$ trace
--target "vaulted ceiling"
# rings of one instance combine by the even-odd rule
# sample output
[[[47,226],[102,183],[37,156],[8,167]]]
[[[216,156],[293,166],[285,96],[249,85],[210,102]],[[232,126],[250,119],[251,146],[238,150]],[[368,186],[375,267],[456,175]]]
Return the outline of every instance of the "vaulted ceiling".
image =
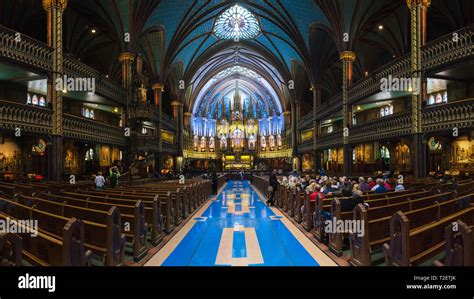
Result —
[[[294,80],[297,85],[293,96],[302,100],[304,105],[311,106],[311,95],[309,88],[312,82],[320,82],[323,88],[323,99],[331,96],[341,90],[341,68],[338,52],[346,50],[356,51],[355,81],[393,59],[409,52],[409,15],[405,0],[197,0],[69,0],[64,19],[64,48],[66,52],[91,65],[119,82],[120,78],[120,66],[117,59],[121,52],[130,52],[143,55],[146,72],[150,82],[165,82],[168,101],[184,95],[178,87],[178,81],[183,80],[193,89],[225,67],[235,64],[235,55],[230,58],[225,55],[238,50],[239,63],[257,71],[271,83],[277,91],[287,96],[290,92],[284,88],[288,80]],[[0,5],[0,23],[6,26],[44,41],[46,37],[46,19],[40,0],[1,0]],[[433,0],[429,12],[429,39],[432,40],[445,33],[472,24],[474,6],[471,0]],[[217,17],[236,2],[258,16],[261,32],[255,39],[236,41],[218,39],[212,31]],[[350,40],[344,43],[343,36],[347,32]],[[383,31],[377,28],[383,24]]]

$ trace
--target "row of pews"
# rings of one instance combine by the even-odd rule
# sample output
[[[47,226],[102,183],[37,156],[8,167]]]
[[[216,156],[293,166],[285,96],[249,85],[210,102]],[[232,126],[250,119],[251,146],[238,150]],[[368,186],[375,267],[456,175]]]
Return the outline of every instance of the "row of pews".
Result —
[[[29,264],[33,265],[74,266],[100,265],[115,266],[125,265],[127,256],[138,262],[148,255],[148,250],[161,243],[165,235],[170,234],[192,213],[208,200],[212,190],[210,180],[189,179],[183,184],[174,181],[122,186],[111,189],[98,190],[90,183],[76,185],[52,183],[0,183],[0,220],[12,223],[28,232],[28,223],[24,220],[36,220],[39,228],[36,235],[30,233],[8,234],[0,235],[0,264],[13,265]]]
[[[276,196],[276,204],[286,215],[302,225],[304,229],[311,232],[318,241],[327,244],[329,250],[337,256],[348,256],[350,264],[356,266],[368,266],[382,263],[379,256],[383,254],[382,261],[389,266],[423,265],[445,252],[443,259],[434,262],[435,265],[474,266],[474,181],[468,180],[442,183],[432,180],[409,185],[410,190],[399,192],[392,191],[382,194],[367,193],[362,196],[364,204],[359,204],[351,211],[343,211],[343,201],[352,199],[351,197],[321,198],[311,202],[307,193],[279,187]],[[362,224],[363,234],[352,231],[341,232],[337,230],[326,232],[327,219],[336,223],[342,221]],[[268,179],[263,177],[254,177],[254,186],[264,194],[268,192]],[[300,209],[304,205],[305,209]]]

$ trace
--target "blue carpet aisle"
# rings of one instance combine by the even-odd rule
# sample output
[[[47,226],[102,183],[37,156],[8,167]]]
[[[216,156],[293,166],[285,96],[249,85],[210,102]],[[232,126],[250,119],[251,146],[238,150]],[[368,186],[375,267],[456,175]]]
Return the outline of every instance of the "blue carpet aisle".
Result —
[[[303,266],[336,265],[277,210],[269,208],[253,188],[248,181],[230,181],[219,195],[205,206],[148,262],[146,266]]]

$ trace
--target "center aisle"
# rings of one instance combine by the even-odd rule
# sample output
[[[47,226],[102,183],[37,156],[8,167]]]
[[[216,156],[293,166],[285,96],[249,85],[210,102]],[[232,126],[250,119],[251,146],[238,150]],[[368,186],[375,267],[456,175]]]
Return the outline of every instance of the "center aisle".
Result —
[[[336,264],[318,248],[284,216],[276,209],[269,208],[248,181],[229,181],[223,191],[213,200],[207,203],[156,255],[147,262],[145,266],[320,266],[335,266]]]

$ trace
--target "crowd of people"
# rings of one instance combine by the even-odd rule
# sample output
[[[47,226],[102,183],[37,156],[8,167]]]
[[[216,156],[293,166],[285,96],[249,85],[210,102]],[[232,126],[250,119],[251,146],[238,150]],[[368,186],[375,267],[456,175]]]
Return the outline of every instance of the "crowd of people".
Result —
[[[323,199],[327,197],[351,197],[347,200],[341,201],[341,205],[342,211],[351,211],[357,203],[362,203],[362,193],[372,191],[374,193],[384,193],[392,190],[397,192],[405,190],[401,176],[397,180],[386,177],[373,178],[371,177],[365,178],[360,176],[357,180],[351,179],[345,176],[339,177],[330,177],[324,173],[315,177],[310,177],[309,175],[301,176],[295,171],[288,176],[284,176],[279,179],[277,177],[277,172],[274,170],[269,179],[269,198],[266,205],[274,205],[275,195],[278,188],[285,188],[300,191],[304,191],[309,194],[310,201],[315,201],[318,197]]]

